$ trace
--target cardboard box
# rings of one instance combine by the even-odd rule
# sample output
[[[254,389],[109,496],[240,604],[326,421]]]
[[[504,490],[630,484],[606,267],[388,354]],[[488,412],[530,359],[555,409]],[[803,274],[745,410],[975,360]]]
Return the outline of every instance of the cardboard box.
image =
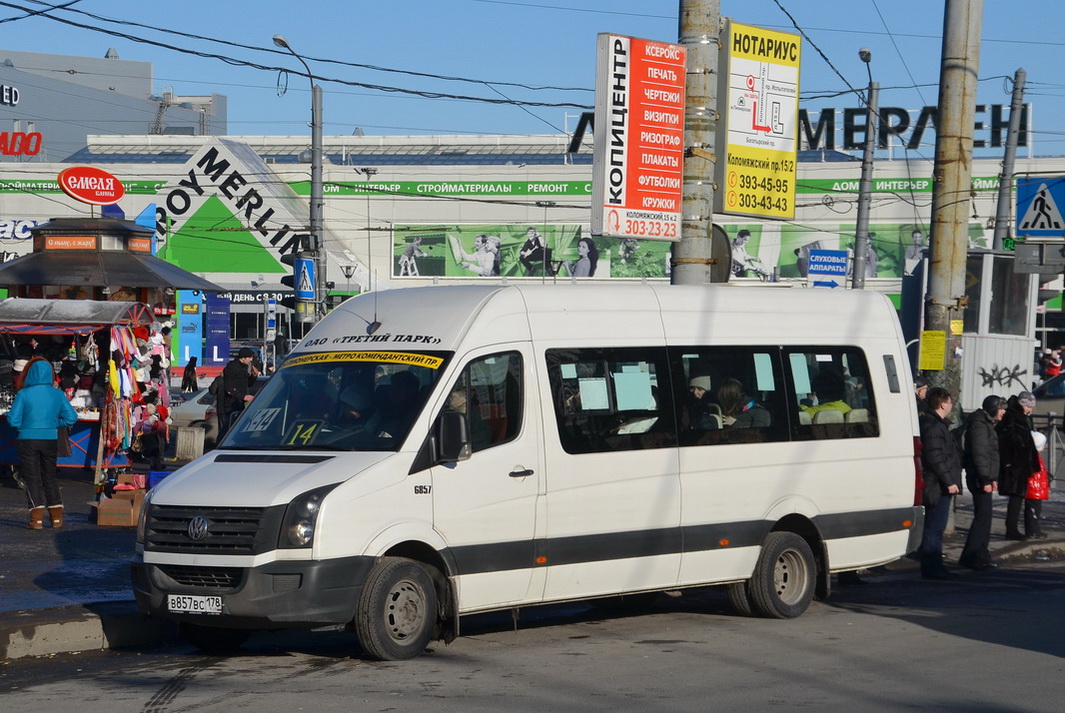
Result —
[[[104,527],[128,527],[136,525],[146,492],[143,488],[131,490],[118,490],[113,492],[113,497],[88,503],[93,509],[96,525]],[[119,483],[123,483],[123,478],[129,476],[119,476]]]
[[[96,525],[103,527],[127,527],[136,525],[136,520],[133,514],[133,500],[124,498],[111,498],[89,503],[95,515]]]

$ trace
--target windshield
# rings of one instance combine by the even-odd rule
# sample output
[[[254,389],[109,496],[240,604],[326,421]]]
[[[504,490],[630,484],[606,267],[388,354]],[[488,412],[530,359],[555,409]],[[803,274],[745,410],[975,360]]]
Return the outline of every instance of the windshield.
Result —
[[[290,449],[364,451],[398,450],[424,405],[442,371],[449,355],[441,353],[378,352],[317,353],[297,355],[287,360],[248,406],[220,444],[222,449]]]

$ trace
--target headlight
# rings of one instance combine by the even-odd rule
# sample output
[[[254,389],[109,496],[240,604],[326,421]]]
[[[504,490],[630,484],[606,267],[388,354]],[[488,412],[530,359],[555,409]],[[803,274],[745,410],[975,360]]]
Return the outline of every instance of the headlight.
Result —
[[[138,517],[136,529],[136,543],[144,545],[146,537],[146,526],[150,505],[154,492],[150,490],[142,501],[141,508]]]
[[[292,501],[287,508],[284,519],[279,544],[279,548],[306,548],[312,545],[318,517],[324,497],[338,485],[334,484],[303,493]]]

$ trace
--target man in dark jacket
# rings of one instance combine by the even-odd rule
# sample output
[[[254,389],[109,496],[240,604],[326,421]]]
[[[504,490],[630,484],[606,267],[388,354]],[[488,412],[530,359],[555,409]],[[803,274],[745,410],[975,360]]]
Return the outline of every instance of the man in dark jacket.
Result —
[[[995,566],[991,559],[989,548],[992,520],[993,494],[997,489],[999,470],[999,442],[995,427],[1002,418],[1007,406],[1006,400],[995,394],[984,399],[981,409],[972,412],[965,427],[965,443],[964,462],[967,487],[973,498],[973,519],[964,548],[959,560],[960,565],[976,570],[985,570]]]
[[[222,395],[216,407],[219,424],[218,441],[224,436],[236,415],[238,415],[253,398],[250,392],[250,388],[260,373],[253,363],[256,356],[255,351],[245,347],[240,349],[236,357],[225,366],[222,375]]]
[[[942,560],[943,535],[949,516],[954,495],[960,492],[961,480],[961,455],[948,426],[947,417],[953,410],[953,401],[949,391],[940,387],[931,387],[926,396],[929,411],[920,417],[924,487],[925,520],[922,541],[918,551],[920,558],[922,576],[927,579],[952,579],[959,576],[946,568]]]

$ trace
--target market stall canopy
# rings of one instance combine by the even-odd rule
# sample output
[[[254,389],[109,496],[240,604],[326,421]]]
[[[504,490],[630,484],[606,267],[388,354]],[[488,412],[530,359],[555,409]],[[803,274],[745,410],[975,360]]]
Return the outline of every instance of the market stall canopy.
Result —
[[[0,300],[0,333],[10,333],[32,335],[69,334],[87,334],[105,327],[124,325],[132,327],[150,325],[154,319],[151,310],[146,304],[134,302],[9,298]]]
[[[56,219],[32,229],[35,252],[0,265],[0,285],[100,286],[149,287],[199,290],[207,292],[225,291],[214,283],[156,257],[150,253],[152,230],[128,221],[103,218],[80,218],[76,219]]]

